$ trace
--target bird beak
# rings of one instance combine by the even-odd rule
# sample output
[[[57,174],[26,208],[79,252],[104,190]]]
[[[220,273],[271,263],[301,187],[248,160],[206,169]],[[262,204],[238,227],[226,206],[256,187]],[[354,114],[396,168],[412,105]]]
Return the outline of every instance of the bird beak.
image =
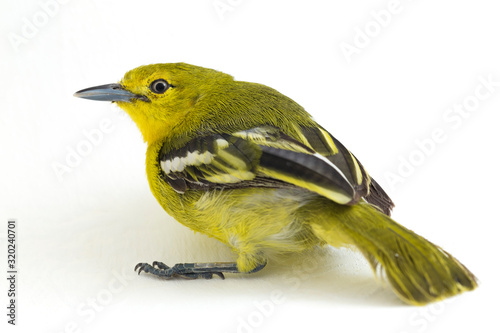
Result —
[[[100,101],[123,102],[131,102],[137,99],[144,101],[149,102],[149,99],[145,96],[139,95],[132,93],[125,89],[122,85],[118,84],[105,84],[107,85],[102,85],[84,89],[76,92],[74,95],[76,97]]]

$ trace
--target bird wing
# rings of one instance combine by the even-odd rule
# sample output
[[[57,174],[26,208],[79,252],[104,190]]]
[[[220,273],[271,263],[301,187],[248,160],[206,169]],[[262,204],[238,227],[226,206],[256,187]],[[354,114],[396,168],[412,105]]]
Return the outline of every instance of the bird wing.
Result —
[[[377,207],[384,213],[389,216],[394,206],[393,202],[387,194],[377,182],[372,178],[369,175],[358,159],[339,141],[319,125],[318,127],[302,127],[300,131],[304,137],[300,139],[313,149],[322,155],[334,164],[341,170],[353,187],[358,196],[364,197],[366,201]]]
[[[320,194],[340,204],[353,204],[359,201],[361,197],[367,195],[371,186],[370,178],[356,158],[328,133],[320,127],[299,129],[296,139],[271,126],[264,126],[229,134],[211,134],[194,138],[178,149],[170,150],[165,146],[160,151],[159,160],[163,178],[178,192],[182,193],[190,189],[199,189],[206,190],[217,188],[270,187],[277,188],[298,186]]]

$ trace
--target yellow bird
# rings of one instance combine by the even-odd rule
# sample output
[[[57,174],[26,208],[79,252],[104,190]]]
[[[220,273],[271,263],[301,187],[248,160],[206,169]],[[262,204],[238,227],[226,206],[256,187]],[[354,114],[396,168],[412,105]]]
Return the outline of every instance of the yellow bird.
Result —
[[[365,256],[374,270],[380,265],[396,294],[407,303],[421,305],[474,289],[477,285],[474,275],[456,259],[442,249],[389,218],[393,203],[386,193],[368,174],[357,158],[321,126],[317,124],[305,110],[291,99],[264,85],[234,80],[232,76],[218,71],[182,63],[144,65],[128,72],[119,83],[94,87],[78,91],[75,96],[88,99],[114,102],[128,114],[137,125],[147,143],[146,170],[151,191],[165,211],[187,227],[215,238],[231,247],[239,255],[235,263],[201,263],[179,264],[170,267],[160,262],[138,264],[135,268],[161,277],[210,278],[215,274],[223,278],[223,273],[252,273],[264,268],[270,253],[298,252],[318,245],[348,246],[353,245]]]

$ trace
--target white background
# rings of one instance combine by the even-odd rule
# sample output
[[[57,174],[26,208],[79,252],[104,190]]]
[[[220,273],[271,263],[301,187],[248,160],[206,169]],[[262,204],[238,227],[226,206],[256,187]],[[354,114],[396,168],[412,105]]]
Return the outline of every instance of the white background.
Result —
[[[493,87],[489,95],[474,106],[476,88],[484,94],[479,77],[500,82],[499,8],[491,1],[400,1],[396,13],[380,25],[371,12],[379,13],[391,6],[389,1],[308,1],[220,0],[231,8],[220,15],[215,8],[216,1],[71,1],[39,0],[1,2],[0,173],[1,268],[6,270],[6,222],[9,217],[18,219],[18,331],[55,332],[161,331],[170,332],[314,332],[468,332],[497,327],[498,270],[498,162],[500,86]],[[149,191],[144,169],[145,144],[134,124],[114,105],[77,99],[71,96],[78,89],[118,81],[126,71],[143,64],[180,61],[213,68],[235,75],[236,79],[267,84],[298,101],[325,127],[354,153],[397,203],[393,218],[451,252],[477,275],[481,285],[476,291],[426,307],[410,307],[400,302],[389,288],[376,280],[362,256],[349,250],[327,250],[271,261],[266,269],[252,276],[228,275],[226,280],[164,281],[145,275],[138,276],[132,271],[136,262],[162,260],[168,263],[234,260],[233,254],[219,242],[186,229],[164,213]],[[468,115],[446,120],[447,110],[468,101],[474,108]],[[13,329],[6,324],[7,280],[0,278],[1,326]],[[429,145],[433,131],[441,129],[445,139]],[[348,43],[358,50],[347,58],[340,48]],[[427,142],[426,156],[416,142]],[[367,28],[371,36],[363,38],[359,32]],[[54,170],[65,164],[62,175]],[[401,177],[395,183],[388,175]]]

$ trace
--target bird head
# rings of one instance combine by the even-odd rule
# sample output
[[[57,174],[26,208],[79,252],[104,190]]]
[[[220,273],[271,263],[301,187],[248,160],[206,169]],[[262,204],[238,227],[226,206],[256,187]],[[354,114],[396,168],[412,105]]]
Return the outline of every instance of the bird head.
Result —
[[[203,115],[199,110],[209,111],[205,108],[200,108],[200,104],[206,96],[216,97],[224,95],[224,86],[229,86],[233,79],[230,75],[214,70],[183,63],[169,63],[143,66],[128,71],[119,83],[96,86],[75,92],[74,96],[93,100],[114,102],[127,113],[138,126],[146,142],[152,143],[176,132],[190,132],[203,122]]]

